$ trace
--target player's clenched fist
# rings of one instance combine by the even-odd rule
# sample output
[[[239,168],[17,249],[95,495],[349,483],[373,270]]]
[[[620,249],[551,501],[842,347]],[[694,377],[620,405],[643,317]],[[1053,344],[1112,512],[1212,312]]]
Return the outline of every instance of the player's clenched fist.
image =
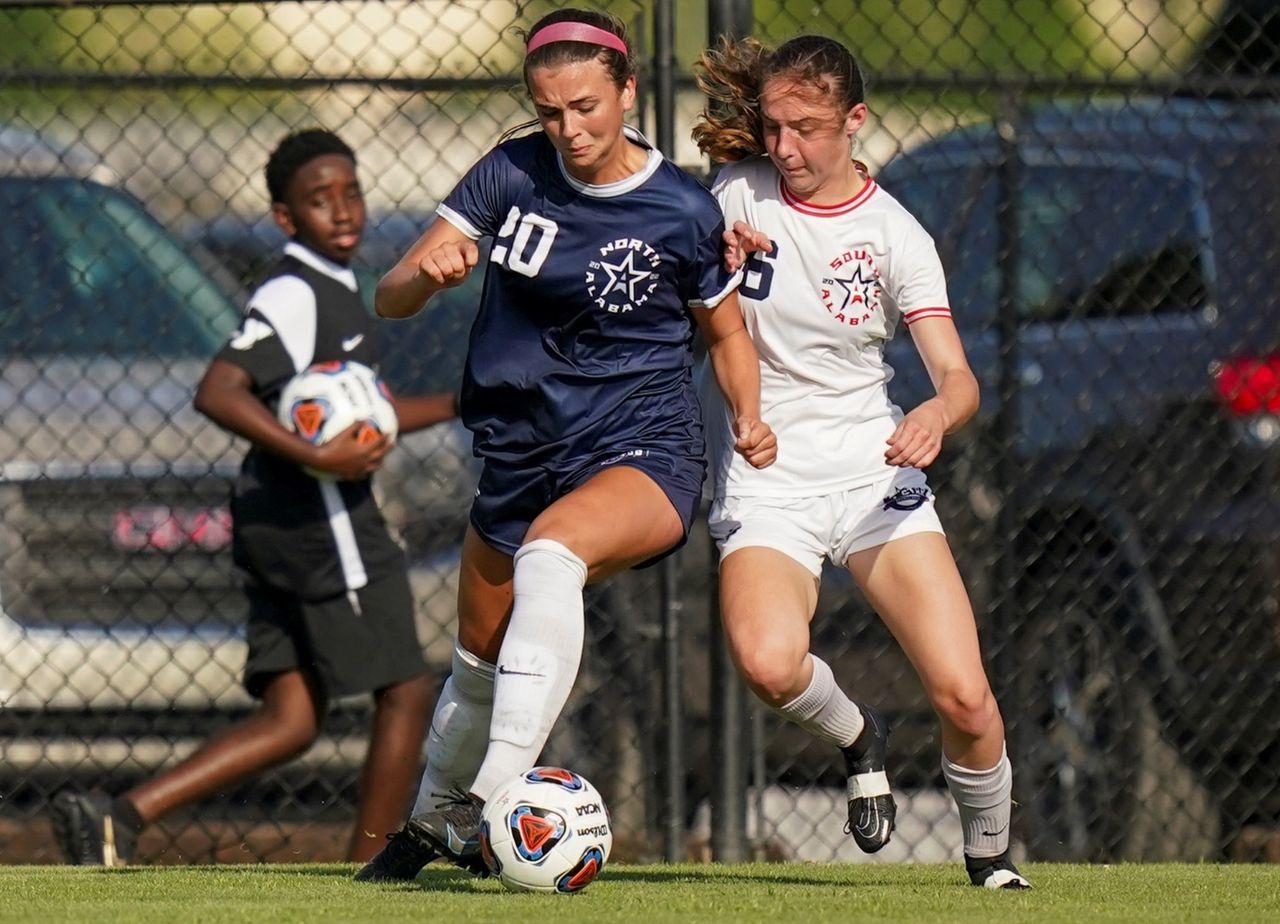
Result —
[[[455,241],[449,240],[428,251],[418,261],[419,272],[428,277],[440,286],[446,288],[458,285],[464,281],[470,272],[478,264],[479,252],[476,243],[470,240]]]
[[[735,428],[736,437],[735,448],[754,468],[761,469],[767,467],[775,461],[777,454],[777,439],[771,428],[760,419],[741,417],[736,421]]]

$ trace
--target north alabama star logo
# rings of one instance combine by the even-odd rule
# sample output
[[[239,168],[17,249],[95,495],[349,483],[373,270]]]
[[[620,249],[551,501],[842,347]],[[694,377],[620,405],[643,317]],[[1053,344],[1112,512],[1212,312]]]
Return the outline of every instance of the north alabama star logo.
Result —
[[[645,242],[632,238],[619,238],[600,248],[600,258],[589,263],[585,279],[588,293],[596,305],[612,313],[627,313],[644,304],[659,283],[658,269],[661,259],[658,253]]]
[[[833,320],[849,326],[858,326],[869,321],[881,312],[880,299],[880,274],[868,252],[860,249],[851,249],[843,252],[829,263],[833,275],[820,279],[820,296]]]

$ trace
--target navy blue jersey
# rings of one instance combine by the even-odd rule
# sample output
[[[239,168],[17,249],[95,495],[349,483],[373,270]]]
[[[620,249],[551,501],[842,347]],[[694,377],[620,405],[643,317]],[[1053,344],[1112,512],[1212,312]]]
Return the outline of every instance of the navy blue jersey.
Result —
[[[437,213],[471,238],[493,237],[480,306],[471,334],[463,385],[463,421],[474,434],[475,453],[483,458],[514,464],[553,464],[584,459],[597,453],[661,442],[702,453],[701,426],[691,380],[693,323],[690,310],[717,305],[738,282],[721,267],[723,219],[715,199],[694,179],[667,161],[633,129],[627,135],[650,150],[644,169],[616,183],[593,187],[571,177],[543,132],[505,142],[484,155],[439,207]]]

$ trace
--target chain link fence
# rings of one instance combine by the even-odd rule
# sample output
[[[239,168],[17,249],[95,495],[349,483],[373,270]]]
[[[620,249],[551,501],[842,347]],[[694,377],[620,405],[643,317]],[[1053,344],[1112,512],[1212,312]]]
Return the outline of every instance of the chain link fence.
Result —
[[[701,104],[688,75],[709,23],[774,42],[806,30],[844,38],[866,69],[872,119],[856,154],[929,228],[946,264],[956,318],[983,389],[983,410],[929,474],[974,601],[1015,764],[1015,842],[1037,859],[1253,859],[1280,851],[1280,301],[1269,273],[1280,249],[1280,14],[1249,0],[1133,2],[757,2],[596,4],[630,23],[644,62],[639,126],[661,132],[652,61],[676,61],[674,159],[702,171],[687,130]],[[248,287],[278,249],[260,171],[284,133],[314,124],[337,130],[356,151],[372,217],[357,269],[366,290],[429,222],[433,207],[504,129],[531,116],[520,82],[521,27],[562,3],[429,2],[0,4],[0,268],[0,863],[57,859],[42,808],[67,783],[117,791],[173,762],[252,705],[241,690],[243,601],[230,566],[227,491],[243,448],[190,410],[192,386],[237,318]],[[863,861],[844,836],[840,758],[745,703],[716,646],[711,554],[701,526],[672,571],[635,571],[590,592],[585,670],[545,756],[583,771],[605,791],[624,856],[738,855]],[[337,704],[320,741],[303,758],[156,825],[140,843],[144,862],[338,858],[354,804],[369,704],[358,699]],[[815,646],[857,698],[879,702],[896,722],[890,772],[901,792],[900,832],[877,860],[957,858],[960,828],[939,774],[936,723],[910,666],[843,573],[829,571],[814,624]],[[447,670],[460,539],[476,473],[464,431],[448,424],[405,438],[379,480],[386,512],[408,548],[422,643],[435,670]],[[385,374],[405,393],[454,389],[477,289],[465,286],[385,340]],[[905,336],[891,344],[895,401],[906,406],[926,395],[927,379]],[[656,42],[660,15],[676,16],[675,42]]]

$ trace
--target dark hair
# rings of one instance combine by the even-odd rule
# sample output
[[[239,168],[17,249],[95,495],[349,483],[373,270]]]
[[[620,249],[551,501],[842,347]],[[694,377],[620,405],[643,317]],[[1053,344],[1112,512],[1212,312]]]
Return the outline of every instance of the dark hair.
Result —
[[[345,156],[355,163],[356,157],[352,149],[334,133],[318,129],[308,129],[288,135],[278,145],[269,157],[265,171],[267,188],[272,202],[285,203],[288,185],[299,169],[316,157],[333,154]]]
[[[536,67],[548,67],[599,59],[617,88],[621,90],[628,79],[635,74],[635,58],[625,25],[617,18],[607,13],[566,8],[548,14],[537,21],[528,32],[523,34],[526,44],[543,28],[559,22],[578,22],[593,26],[618,36],[629,50],[626,55],[612,48],[584,42],[570,41],[551,42],[526,55],[523,68],[524,82],[528,87],[530,70]]]
[[[806,35],[793,38],[772,51],[754,39],[735,40],[725,36],[716,48],[705,51],[694,65],[697,84],[710,101],[693,129],[693,138],[699,149],[718,161],[734,161],[765,152],[758,96],[766,82],[778,76],[793,79],[828,97],[836,108],[845,112],[864,101],[865,89],[862,74],[854,57],[840,42],[821,36]]]

